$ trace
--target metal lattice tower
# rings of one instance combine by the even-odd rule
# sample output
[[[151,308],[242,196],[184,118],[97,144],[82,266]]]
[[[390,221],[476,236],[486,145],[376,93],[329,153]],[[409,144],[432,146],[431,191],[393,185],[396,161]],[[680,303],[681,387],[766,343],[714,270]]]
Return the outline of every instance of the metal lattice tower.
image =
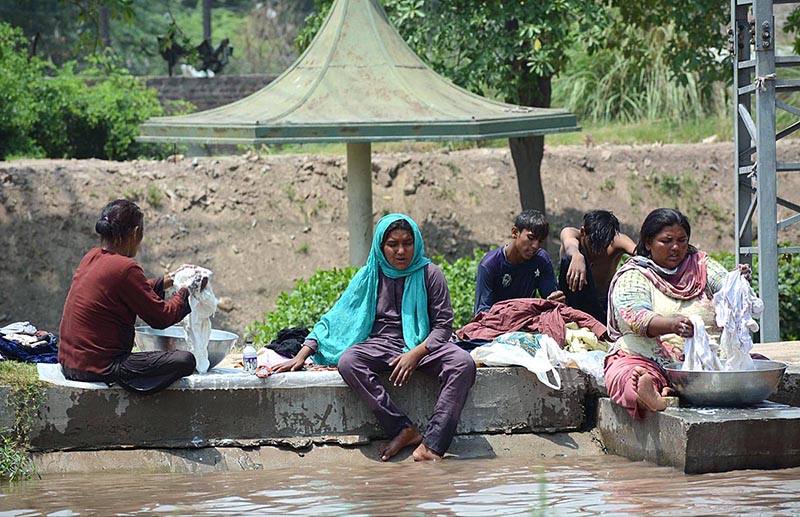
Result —
[[[776,110],[781,109],[800,118],[800,110],[777,99],[776,92],[800,91],[800,79],[781,79],[776,70],[800,66],[800,56],[776,56],[775,37],[774,4],[797,3],[785,0],[731,0],[731,50],[734,57],[735,127],[734,137],[736,150],[734,165],[736,205],[735,211],[736,227],[735,238],[737,260],[741,263],[752,263],[752,255],[758,254],[759,294],[766,307],[761,319],[761,342],[775,342],[780,340],[778,291],[778,254],[800,252],[800,246],[778,246],[778,232],[800,220],[800,205],[778,196],[778,171],[800,171],[800,162],[778,162],[776,141],[800,129],[800,121],[795,122],[780,131],[776,132]],[[782,221],[778,221],[778,205],[794,213]],[[754,245],[754,215],[757,222],[757,239]],[[751,107],[755,95],[755,120]]]

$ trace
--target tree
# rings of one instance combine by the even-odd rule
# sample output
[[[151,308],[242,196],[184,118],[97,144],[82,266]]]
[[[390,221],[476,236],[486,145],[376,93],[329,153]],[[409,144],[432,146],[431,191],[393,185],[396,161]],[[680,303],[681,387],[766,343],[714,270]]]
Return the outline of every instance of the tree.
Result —
[[[695,69],[709,71],[709,80],[720,77],[725,66],[713,61],[713,47],[722,48],[724,40],[719,29],[728,14],[729,5],[709,0],[679,0],[672,2],[649,0],[611,0],[610,4],[593,0],[382,0],[387,13],[409,45],[438,72],[475,93],[497,97],[514,104],[547,108],[551,106],[552,79],[565,67],[567,51],[571,45],[580,44],[592,50],[613,40],[616,21],[622,20],[642,27],[675,23],[678,28],[673,41],[667,43],[675,50],[668,55],[674,70]],[[511,138],[509,142],[517,173],[521,205],[524,209],[534,208],[545,212],[545,202],[540,173],[544,147],[544,136]],[[297,40],[300,47],[308,46],[333,0],[317,0],[315,6],[318,13],[307,18],[307,28]]]

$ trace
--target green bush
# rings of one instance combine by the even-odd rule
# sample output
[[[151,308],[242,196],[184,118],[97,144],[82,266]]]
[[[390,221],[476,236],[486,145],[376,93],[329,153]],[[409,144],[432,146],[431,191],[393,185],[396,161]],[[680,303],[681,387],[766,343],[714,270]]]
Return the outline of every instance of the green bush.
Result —
[[[275,310],[264,314],[264,320],[255,322],[246,328],[248,333],[256,344],[269,344],[281,329],[295,326],[311,328],[325,312],[329,310],[339,298],[358,269],[354,267],[348,267],[344,269],[319,270],[307,280],[300,279],[291,293],[282,292],[278,297]],[[442,269],[449,286],[454,312],[454,328],[459,328],[471,320],[474,303],[477,266],[485,252],[476,249],[473,256],[459,259],[451,264],[438,257],[433,259]]]
[[[319,270],[307,280],[299,279],[291,293],[281,292],[276,301],[276,307],[274,311],[265,313],[263,321],[257,321],[247,327],[247,332],[255,344],[269,344],[277,335],[278,331],[284,328],[295,327],[311,328],[318,321],[320,317],[332,307],[339,298],[359,268],[353,267],[348,267],[343,269]]]
[[[246,329],[256,344],[269,344],[281,329],[296,326],[310,328],[331,308],[341,295],[358,269],[349,267],[343,269],[319,270],[307,280],[299,279],[291,293],[282,292],[278,297],[274,311],[265,313],[263,321],[256,321]],[[442,268],[449,286],[454,313],[454,328],[460,328],[471,321],[474,303],[477,267],[484,254],[482,250],[475,250],[472,256],[464,257],[450,263],[437,256],[432,259]],[[779,295],[781,340],[800,340],[800,255],[783,255],[779,262]],[[735,266],[735,257],[732,253],[722,252],[711,255],[731,271]],[[753,284],[757,291],[757,260],[754,267]]]
[[[20,31],[0,22],[0,161],[10,157],[93,158],[120,160],[135,158],[141,155],[163,156],[168,153],[165,145],[142,144],[135,141],[141,123],[149,118],[163,113],[155,90],[147,89],[142,81],[132,76],[125,70],[114,65],[113,55],[97,56],[90,59],[85,78],[75,75],[73,62],[58,69],[36,57],[27,57],[27,42]]]
[[[461,328],[472,320],[475,301],[477,267],[486,253],[477,248],[471,257],[462,257],[451,263],[446,262],[440,257],[435,257],[434,261],[441,267],[447,280],[454,312],[454,329]]]
[[[34,98],[31,88],[43,74],[43,69],[45,65],[35,60],[29,63],[24,52],[26,42],[21,30],[13,28],[7,24],[0,23],[0,160],[13,153],[28,154],[36,154],[36,146],[30,132],[36,120],[36,114]]]

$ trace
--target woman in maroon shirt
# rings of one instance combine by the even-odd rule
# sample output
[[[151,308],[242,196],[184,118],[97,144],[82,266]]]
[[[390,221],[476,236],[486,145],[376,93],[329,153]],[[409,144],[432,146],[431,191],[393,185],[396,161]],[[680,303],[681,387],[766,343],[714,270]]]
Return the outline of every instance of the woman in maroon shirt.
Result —
[[[154,328],[165,328],[182,320],[191,310],[188,302],[189,290],[183,287],[168,301],[164,301],[164,289],[172,286],[172,279],[169,274],[153,280],[147,280],[141,266],[134,260],[143,239],[143,214],[137,205],[127,200],[116,200],[105,206],[94,228],[101,237],[101,246],[90,250],[81,261],[73,278],[72,285],[65,303],[60,328],[60,340],[58,358],[67,379],[82,381],[101,381],[110,384],[117,383],[128,390],[143,393],[153,393],[162,390],[179,378],[190,375],[195,370],[195,358],[190,352],[178,350],[162,352],[131,352],[134,343],[135,325],[137,315]]]

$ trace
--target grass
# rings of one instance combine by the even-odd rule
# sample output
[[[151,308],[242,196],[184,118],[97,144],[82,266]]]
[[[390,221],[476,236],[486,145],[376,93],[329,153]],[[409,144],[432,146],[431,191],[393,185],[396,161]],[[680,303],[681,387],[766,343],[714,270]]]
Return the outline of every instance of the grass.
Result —
[[[12,429],[0,429],[0,479],[7,479],[11,481],[29,478],[36,474],[35,466],[31,463],[27,455],[27,449],[29,444],[31,427],[34,415],[38,412],[44,392],[42,383],[39,379],[36,364],[21,363],[14,361],[2,361],[0,365],[0,386],[8,387],[5,406],[13,409],[15,417]]]

